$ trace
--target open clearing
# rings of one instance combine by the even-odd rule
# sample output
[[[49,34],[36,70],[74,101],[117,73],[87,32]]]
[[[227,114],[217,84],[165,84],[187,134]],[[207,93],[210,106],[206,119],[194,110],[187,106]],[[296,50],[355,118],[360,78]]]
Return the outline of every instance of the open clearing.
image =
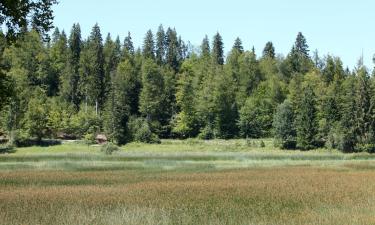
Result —
[[[160,145],[129,144],[111,156],[102,155],[97,148],[78,144],[66,144],[46,148],[36,147],[19,149],[13,154],[0,155],[0,224],[171,224],[375,224],[375,156],[367,154],[344,154],[334,151],[320,150],[308,152],[274,150],[270,140],[265,140],[266,148],[246,145],[244,140],[204,142],[198,141],[165,141]]]

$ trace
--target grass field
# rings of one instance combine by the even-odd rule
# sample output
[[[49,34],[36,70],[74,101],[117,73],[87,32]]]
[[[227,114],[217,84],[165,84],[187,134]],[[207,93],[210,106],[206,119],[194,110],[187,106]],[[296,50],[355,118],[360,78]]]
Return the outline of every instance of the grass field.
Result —
[[[266,146],[261,149],[259,141],[232,140],[228,141],[200,141],[196,140],[178,141],[164,140],[161,145],[129,144],[109,157],[99,152],[99,147],[73,143],[65,143],[61,146],[20,148],[14,153],[0,155],[0,224],[171,224],[319,224],[375,224],[375,155],[363,154],[343,154],[337,151],[321,150],[306,152],[277,150],[272,147],[272,140],[263,140]]]

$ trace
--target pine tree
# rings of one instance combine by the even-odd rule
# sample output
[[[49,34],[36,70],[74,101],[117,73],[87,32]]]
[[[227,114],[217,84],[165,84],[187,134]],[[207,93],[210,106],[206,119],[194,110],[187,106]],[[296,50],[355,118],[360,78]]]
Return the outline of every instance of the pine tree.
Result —
[[[109,33],[108,34],[103,48],[104,60],[104,70],[105,74],[103,82],[103,84],[105,87],[105,95],[106,95],[110,92],[111,82],[111,78],[113,77],[121,58],[121,48],[119,38],[118,36],[115,42],[111,39],[111,37]]]
[[[201,47],[201,56],[205,58],[210,57],[210,46],[208,36],[206,35],[202,42]]]
[[[162,25],[160,25],[157,32],[156,37],[156,61],[158,65],[162,65],[165,61],[166,47],[166,35],[164,31],[164,29]]]
[[[126,59],[130,59],[134,57],[134,48],[131,36],[131,34],[132,33],[128,32],[128,36],[127,37],[126,36],[124,40],[123,53],[123,57]]]
[[[372,145],[368,146],[368,144],[374,143],[375,137],[372,128],[374,124],[373,119],[374,111],[372,103],[372,97],[374,93],[373,88],[370,82],[370,78],[366,68],[364,66],[358,70],[357,75],[358,84],[357,82],[356,105],[356,110],[357,108],[356,117],[356,129],[360,146],[359,145],[360,150],[372,152],[375,151],[375,146]]]
[[[61,77],[65,71],[68,63],[68,53],[67,38],[65,33],[63,30],[60,35],[60,33],[57,27],[53,35],[53,40],[51,48],[49,50],[50,57],[52,70],[47,79],[48,86],[47,93],[48,96],[55,96],[58,94],[60,86],[60,81]]]
[[[213,41],[212,54],[212,59],[215,64],[222,65],[224,64],[224,51],[223,49],[224,47],[221,35],[218,32],[214,37]]]
[[[316,140],[318,124],[317,120],[316,97],[314,92],[312,88],[309,86],[304,89],[301,101],[299,106],[297,118],[296,122],[297,134],[297,146],[298,148],[306,150],[315,148],[317,145],[317,140]]]
[[[309,58],[309,51],[306,39],[301,32],[299,32],[296,39],[295,44],[295,50],[296,52],[304,57]]]
[[[237,50],[241,55],[244,51],[244,48],[243,48],[241,39],[238,37],[237,37],[232,48],[232,52],[233,50]]]
[[[237,135],[238,131],[237,124],[236,124],[238,117],[238,110],[237,105],[235,100],[236,96],[234,87],[235,87],[232,77],[225,74],[223,70],[222,72],[216,73],[217,77],[215,81],[215,88],[212,94],[213,95],[213,99],[215,111],[215,132],[217,137],[226,139],[228,138],[232,138]]]
[[[305,74],[309,71],[313,63],[309,55],[309,51],[306,39],[305,38],[302,34],[303,33],[299,32],[296,39],[295,43],[285,62],[289,68],[288,69],[288,75],[289,77],[295,73]]]
[[[269,58],[274,59],[275,57],[275,49],[272,42],[267,42],[264,48],[263,53],[263,58]]]
[[[95,105],[96,109],[96,113],[99,114],[100,110],[103,109],[105,97],[105,88],[104,82],[105,82],[104,59],[102,38],[98,24],[96,24],[93,28],[89,38],[84,48],[80,62],[81,66],[81,76],[82,92],[84,95],[86,104]]]
[[[147,59],[142,66],[142,83],[143,85],[140,96],[140,104],[139,109],[142,114],[146,117],[148,121],[157,121],[162,109],[164,89],[164,80],[159,67],[151,59]]]
[[[111,84],[112,86],[111,91],[109,95],[106,109],[105,128],[106,133],[118,144],[124,144],[130,140],[130,135],[128,129],[128,124],[131,113],[131,106],[134,101],[139,99],[133,99],[137,82],[137,78],[134,74],[136,73],[134,66],[129,59],[127,59],[118,65],[117,71],[113,77]]]
[[[168,28],[166,34],[166,63],[176,72],[178,71],[179,67],[179,48],[177,34],[175,29]]]
[[[80,104],[81,98],[79,91],[79,81],[80,77],[79,72],[79,64],[81,53],[82,48],[81,31],[79,24],[73,24],[68,42],[68,58],[67,67],[61,77],[61,83],[60,92],[62,97],[68,102],[74,104],[76,109],[78,110]]]
[[[148,30],[144,39],[143,48],[143,52],[142,52],[144,57],[147,58],[151,59],[155,59],[155,46],[153,34],[151,30]]]

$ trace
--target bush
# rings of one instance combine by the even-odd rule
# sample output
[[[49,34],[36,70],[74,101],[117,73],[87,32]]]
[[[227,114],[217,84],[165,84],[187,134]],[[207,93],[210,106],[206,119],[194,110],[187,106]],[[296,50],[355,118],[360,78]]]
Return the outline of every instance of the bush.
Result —
[[[0,154],[6,153],[10,153],[14,152],[15,148],[13,145],[7,143],[5,144],[0,145]]]
[[[264,141],[262,139],[260,142],[260,147],[262,148],[266,147]]]
[[[106,153],[104,154],[110,155],[114,152],[119,150],[119,147],[116,145],[112,143],[109,142],[107,143],[103,145],[102,144],[101,151],[101,152]]]
[[[128,125],[129,131],[130,131],[132,140],[137,142],[150,143],[161,143],[160,139],[159,138],[156,134],[152,132],[150,126],[147,121],[143,118],[131,118]]]
[[[213,129],[212,126],[205,126],[200,132],[198,136],[199,139],[208,140],[214,139],[215,138],[215,134]]]

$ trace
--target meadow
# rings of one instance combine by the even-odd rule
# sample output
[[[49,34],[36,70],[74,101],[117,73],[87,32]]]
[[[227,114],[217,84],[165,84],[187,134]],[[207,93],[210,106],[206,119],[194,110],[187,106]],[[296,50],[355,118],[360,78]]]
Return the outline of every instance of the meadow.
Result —
[[[364,153],[346,154],[333,150],[320,149],[312,151],[284,151],[274,148],[271,139],[259,140],[224,140],[202,141],[193,139],[184,141],[170,140],[163,140],[161,144],[148,144],[132,143],[123,147],[112,155],[106,155],[100,152],[100,147],[68,142],[56,146],[19,148],[9,154],[0,154],[0,224],[143,224],[261,224],[375,224],[375,155]]]

